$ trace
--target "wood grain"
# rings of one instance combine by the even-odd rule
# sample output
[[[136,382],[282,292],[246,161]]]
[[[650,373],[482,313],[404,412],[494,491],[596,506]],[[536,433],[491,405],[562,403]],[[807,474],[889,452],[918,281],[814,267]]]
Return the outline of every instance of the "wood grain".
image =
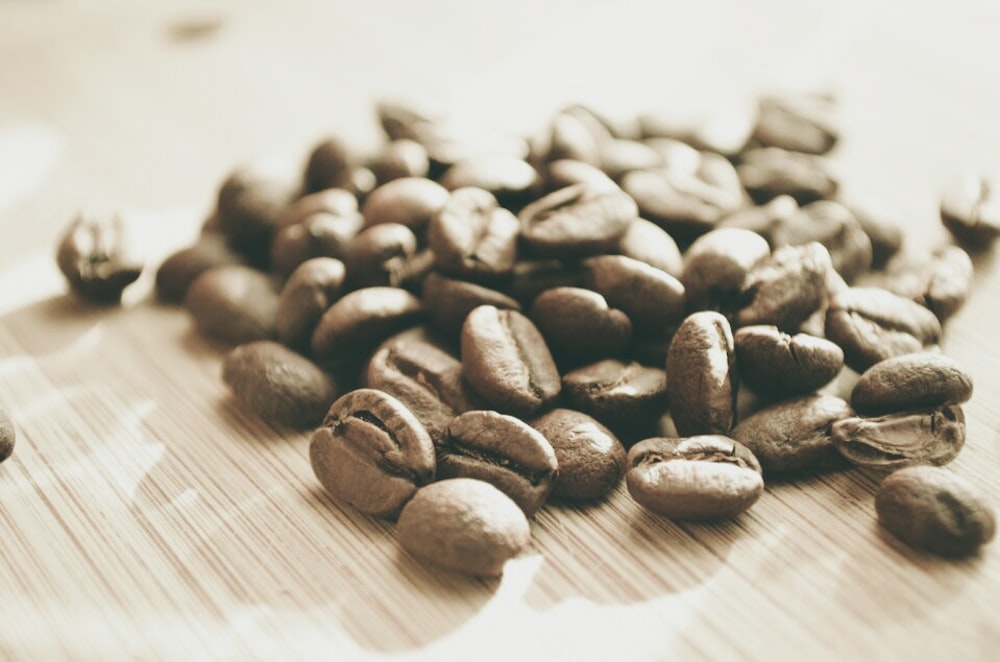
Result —
[[[326,498],[309,469],[306,434],[272,429],[239,406],[219,379],[221,349],[196,337],[184,312],[153,302],[148,273],[120,309],[90,309],[67,295],[52,258],[56,234],[80,207],[125,208],[152,263],[193,238],[226,171],[251,156],[278,155],[296,163],[321,136],[336,131],[362,149],[377,139],[371,104],[382,95],[430,95],[453,109],[506,129],[534,129],[558,105],[581,100],[618,115],[666,105],[690,111],[747,100],[761,91],[791,87],[832,88],[840,98],[845,137],[833,160],[848,195],[882,201],[906,226],[908,246],[925,250],[948,240],[936,216],[937,196],[949,176],[1000,166],[999,12],[991,2],[950,2],[947,10],[901,2],[612,2],[366,3],[156,2],[0,2],[0,342],[0,396],[18,427],[17,448],[0,469],[0,655],[5,659],[755,659],[992,659],[1000,642],[1000,548],[994,543],[973,559],[946,562],[908,550],[877,529],[872,501],[877,476],[851,471],[770,484],[759,503],[737,521],[679,525],[645,513],[621,489],[599,505],[549,505],[534,519],[531,551],[510,563],[502,580],[467,579],[419,565],[399,551],[391,524],[373,521]],[[951,466],[1000,505],[1000,353],[995,342],[1000,281],[993,252],[976,255],[976,291],[946,329],[945,351],[971,371],[977,389],[967,408],[968,446]]]

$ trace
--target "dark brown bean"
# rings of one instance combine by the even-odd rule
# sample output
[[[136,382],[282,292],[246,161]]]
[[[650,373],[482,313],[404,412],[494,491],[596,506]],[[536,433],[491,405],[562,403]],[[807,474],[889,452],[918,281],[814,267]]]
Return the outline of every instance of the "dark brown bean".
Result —
[[[193,244],[177,250],[165,259],[156,270],[155,287],[159,299],[166,303],[177,304],[181,303],[191,283],[203,272],[215,266],[243,263],[244,259],[230,248],[222,235],[216,232],[209,232],[201,234]]]
[[[360,214],[341,216],[325,212],[317,212],[306,217],[299,222],[285,226],[278,230],[271,245],[270,270],[279,276],[286,277],[297,267],[307,260],[318,257],[344,258],[345,248],[353,240],[360,230],[363,222]]]
[[[828,200],[821,200],[802,206],[798,211],[775,226],[771,233],[770,240],[772,248],[790,245],[804,245],[814,240],[822,244],[828,249],[833,267],[845,281],[850,282],[871,269],[873,261],[873,250],[871,240],[850,210],[840,203]]]
[[[403,138],[387,142],[380,149],[370,165],[372,171],[379,185],[395,179],[406,177],[427,177],[430,165],[426,148],[415,140]]]
[[[489,192],[483,189],[467,187],[453,190],[444,206],[430,219],[427,233],[429,246],[434,252],[434,262],[436,270],[470,280],[495,280],[510,273],[516,260],[520,223],[514,214],[497,204],[497,199]]]
[[[446,170],[439,182],[449,190],[454,191],[463,188],[471,187],[487,191],[504,207],[510,209],[518,209],[530,200],[531,193],[539,179],[537,170],[523,159],[515,156],[500,154],[485,154],[457,162]]]
[[[471,282],[449,278],[436,273],[429,273],[422,282],[422,304],[430,323],[448,337],[458,338],[467,314],[480,305],[491,305],[501,309],[521,310],[521,305],[514,299],[501,292]]]
[[[871,468],[891,470],[905,466],[924,463],[943,465],[953,460],[965,444],[966,430],[964,413],[959,405],[949,405],[929,410],[894,413],[872,418],[852,417],[835,422],[831,428],[833,441],[839,452],[854,464]]]
[[[696,239],[684,254],[684,267],[680,279],[684,287],[687,310],[732,308],[744,285],[751,270],[770,255],[770,247],[763,237],[753,231],[737,228],[717,228],[706,233]]]
[[[417,238],[412,230],[404,224],[387,222],[371,226],[361,231],[343,248],[343,258],[348,284],[351,289],[378,286],[399,286],[402,280],[402,274],[406,264],[417,252],[418,246]]]
[[[613,250],[638,214],[635,202],[623,192],[614,190],[594,190],[583,184],[567,187],[549,194],[524,207],[519,214],[522,241],[527,249],[540,257],[571,258],[599,254]]]
[[[595,499],[604,497],[614,489],[624,474],[626,465],[626,451],[613,432],[585,413],[563,408],[557,408],[529,422],[553,447],[558,465],[558,472],[551,495],[571,499]]]
[[[855,384],[851,394],[851,405],[862,415],[875,415],[964,403],[972,397],[973,387],[971,376],[952,359],[940,354],[923,352],[890,358],[875,364],[863,373]]]
[[[605,359],[595,363],[578,368],[563,375],[563,389],[567,402],[573,407],[591,415],[617,432],[620,437],[627,432],[632,439],[634,431],[645,431],[655,427],[658,420],[667,410],[667,378],[664,369],[613,359]]]
[[[744,152],[737,170],[740,180],[750,195],[760,205],[780,195],[789,195],[802,205],[818,200],[832,198],[838,191],[838,183],[828,171],[824,160],[813,155],[790,151],[775,147],[762,147]]]
[[[370,349],[393,334],[418,323],[422,314],[422,308],[419,300],[407,291],[397,287],[367,287],[349,293],[338,300],[323,314],[316,326],[311,339],[312,356],[319,361],[327,361],[340,356]]]
[[[828,280],[832,269],[827,248],[816,242],[811,242],[803,246],[785,246],[774,251],[770,257],[758,263],[748,274],[742,289],[742,296],[750,301],[736,312],[733,318],[735,326],[773,325],[784,331],[794,332],[826,303],[828,290]]]
[[[684,436],[728,433],[734,422],[738,379],[736,373],[734,342],[729,322],[722,314],[709,311],[701,311],[688,316],[675,333],[669,347],[666,360],[667,387],[671,413],[678,433]]]
[[[754,140],[762,146],[772,146],[794,151],[815,154],[825,154],[835,146],[838,140],[838,134],[833,125],[831,100],[823,95],[800,94],[798,95],[770,95],[760,98],[757,121],[753,134]]]
[[[757,325],[740,328],[734,332],[735,348],[741,383],[759,395],[774,400],[792,396],[808,394],[826,385],[839,374],[844,365],[844,355],[840,347],[826,339],[802,333],[793,336],[783,333],[776,326]]]
[[[144,266],[129,244],[125,223],[120,215],[102,216],[83,213],[76,216],[65,231],[58,243],[56,258],[57,265],[74,293],[84,300],[95,304],[111,304],[118,303],[125,288],[139,278]]]
[[[564,287],[558,287],[541,292],[529,308],[529,316],[541,332],[553,354],[558,360],[576,364],[589,362],[601,358],[623,355],[632,337],[632,325],[628,316],[620,310],[610,307],[602,295],[589,289]]]
[[[398,223],[406,226],[416,232],[424,228],[431,217],[441,209],[447,201],[449,193],[445,188],[433,180],[421,177],[403,177],[383,184],[372,191],[366,199],[361,210],[366,227],[384,223]]]
[[[589,279],[588,286],[607,300],[608,305],[621,310],[627,315],[636,333],[655,334],[680,321],[684,315],[685,289],[679,280],[664,272],[637,260],[621,255],[606,255],[588,259],[587,272]]]
[[[222,183],[218,192],[215,212],[220,230],[234,249],[258,266],[266,266],[270,257],[271,243],[280,225],[283,211],[299,193],[299,187],[292,174],[279,164],[266,161],[259,161],[238,167],[232,171]]]
[[[280,291],[276,314],[275,326],[277,338],[288,346],[301,351],[309,349],[312,336],[320,319],[329,307],[340,298],[343,288],[345,276],[345,269],[342,261],[329,257],[317,257],[305,261],[294,270]]]
[[[206,338],[232,345],[258,340],[273,339],[276,335],[276,320],[279,296],[275,281],[271,276],[247,266],[239,265],[224,265],[209,269],[200,274],[190,285],[184,298],[183,305],[190,315],[198,332]]]

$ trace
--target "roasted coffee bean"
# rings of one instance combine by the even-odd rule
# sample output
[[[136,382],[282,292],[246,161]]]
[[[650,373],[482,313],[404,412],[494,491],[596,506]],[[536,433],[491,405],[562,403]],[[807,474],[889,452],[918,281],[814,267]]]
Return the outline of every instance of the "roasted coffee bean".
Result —
[[[430,218],[442,208],[447,201],[449,194],[448,190],[433,180],[421,177],[403,177],[383,184],[372,191],[366,199],[361,210],[365,223],[365,227],[386,223],[398,223],[406,226],[415,232],[423,230]]]
[[[328,493],[337,500],[344,502],[371,516],[393,519],[421,486],[431,482],[435,474],[435,458],[433,444],[422,423],[396,398],[375,389],[357,389],[340,397],[331,405],[322,425],[312,433],[309,451],[311,464],[316,477]]]
[[[184,298],[183,305],[190,314],[195,327],[200,334],[209,339],[235,346],[250,341],[276,338],[276,321],[279,297],[276,281],[269,275],[244,265],[224,265],[209,269],[200,274],[190,285]]]
[[[798,214],[799,204],[789,195],[779,195],[764,204],[745,207],[737,210],[721,219],[717,225],[717,229],[728,228],[737,228],[754,232],[758,234],[771,245],[775,231],[781,227]]]
[[[965,250],[957,246],[947,246],[935,252],[930,263],[921,302],[932,311],[942,323],[956,313],[965,303],[972,289],[974,272],[972,260]]]
[[[565,261],[557,259],[542,259],[538,260],[519,260],[514,266],[508,282],[504,288],[504,292],[524,306],[530,305],[539,294],[548,289],[556,287],[585,287],[588,280],[586,261]]]
[[[940,213],[943,224],[958,240],[964,243],[970,248],[987,248],[1000,234],[1000,183],[992,177],[969,175],[949,183],[942,195]]]
[[[119,302],[124,289],[139,278],[144,266],[142,260],[131,254],[124,222],[119,215],[101,216],[90,214],[78,214],[72,221],[58,243],[56,258],[57,265],[74,293],[87,302],[101,304],[113,304]]]
[[[234,249],[258,266],[266,266],[270,256],[271,243],[280,225],[283,211],[299,193],[299,187],[292,174],[281,165],[271,161],[260,161],[241,166],[233,170],[221,184],[217,196],[215,212],[220,230]]]
[[[667,232],[657,225],[645,219],[637,218],[631,224],[626,232],[621,238],[614,252],[638,260],[663,271],[678,279],[682,273],[684,262],[680,250],[675,240]]]
[[[600,358],[623,355],[632,337],[632,325],[627,315],[620,310],[610,307],[603,296],[589,289],[559,287],[544,291],[535,299],[529,310],[529,316],[539,329],[557,359],[575,364],[590,362]]]
[[[926,463],[936,465],[943,465],[953,460],[964,445],[966,438],[965,416],[959,405],[947,405],[936,409],[888,414],[873,418],[851,417],[835,422],[831,427],[832,438],[837,449],[845,458],[856,465],[879,469],[891,470],[910,465]]]
[[[710,231],[696,239],[684,254],[684,267],[680,277],[684,290],[687,309],[693,311],[704,309],[728,309],[734,306],[752,269],[770,255],[770,248],[765,239],[753,231],[735,228],[719,228]]]
[[[501,155],[525,160],[529,154],[528,142],[523,138],[494,130],[485,129],[481,126],[473,126],[457,121],[446,119],[421,125],[415,138],[427,149],[430,162],[429,176],[437,180],[451,167],[460,162],[481,157]]]
[[[363,288],[346,294],[325,311],[315,328],[311,340],[312,353],[315,360],[322,362],[365,350],[369,351],[376,345],[395,333],[418,323],[423,313],[420,300],[402,288],[376,286]]]
[[[680,281],[665,272],[634,259],[619,255],[606,255],[589,259],[587,270],[589,288],[603,296],[609,305],[622,311],[627,315],[636,333],[651,335],[662,332],[664,328],[679,322],[684,315],[685,290]]]
[[[856,411],[867,416],[903,411],[938,407],[951,404],[960,404],[970,400],[973,390],[972,378],[956,361],[940,354],[923,352],[893,357],[875,364],[863,373],[855,384],[851,394],[851,402]]]
[[[285,278],[302,263],[315,257],[329,257],[341,259],[345,256],[346,248],[360,231],[363,221],[359,213],[348,216],[340,216],[325,212],[318,212],[306,217],[300,222],[282,227],[275,236],[271,246],[270,271]]]
[[[475,576],[498,576],[502,574],[505,563],[522,552],[530,542],[530,525],[522,510],[506,495],[488,483],[468,478],[454,478],[433,483],[420,489],[400,513],[396,529],[401,546],[415,558],[450,571]]]
[[[854,412],[846,401],[835,396],[814,394],[781,401],[764,408],[745,418],[731,431],[730,436],[748,447],[756,456],[766,474],[778,474],[805,471],[819,471],[843,468],[848,464],[834,446],[831,435],[831,426],[838,421],[853,416]]]
[[[582,184],[593,190],[618,190],[618,185],[597,166],[587,162],[570,159],[561,159],[545,164],[543,185],[542,190],[548,193],[573,185]]]
[[[838,191],[838,181],[828,172],[824,160],[813,155],[790,151],[775,147],[762,147],[744,152],[736,169],[741,182],[755,202],[762,204],[780,195],[790,195],[801,205],[819,200],[832,198]]]
[[[325,311],[341,296],[345,278],[345,269],[342,261],[328,257],[317,257],[304,262],[294,270],[280,291],[275,321],[276,335],[279,340],[290,347],[302,351],[309,349],[312,335],[317,324]]]
[[[670,138],[681,141],[699,150],[714,152],[729,158],[737,155],[742,152],[750,139],[756,118],[755,109],[738,105],[732,105],[707,110],[698,114],[697,118],[681,117],[668,111],[656,111],[640,114],[638,118],[642,135],[648,139]]]
[[[727,434],[734,422],[738,380],[736,372],[734,341],[728,320],[718,312],[702,311],[688,316],[675,333],[669,347],[666,359],[667,388],[671,414],[678,433],[683,436],[703,434]]]
[[[453,191],[464,188],[474,188],[487,191],[502,206],[509,209],[518,209],[530,201],[531,193],[540,178],[534,167],[521,158],[502,154],[487,154],[456,162],[441,176],[440,183],[447,189]]]
[[[558,408],[528,422],[553,446],[559,469],[551,495],[571,499],[594,499],[604,497],[614,489],[624,474],[626,463],[626,451],[613,432],[587,414],[569,409]]]
[[[216,266],[243,263],[243,258],[231,249],[222,235],[217,232],[207,232],[201,234],[193,244],[179,249],[166,258],[157,268],[155,279],[155,287],[158,298],[165,303],[178,304],[182,301],[192,281],[204,271]]]
[[[552,118],[548,138],[548,148],[546,152],[546,161],[571,160],[586,163],[599,168],[601,163],[600,141],[612,139],[606,129],[585,115],[563,111],[558,113]]]
[[[606,359],[569,371],[563,375],[562,383],[566,401],[573,407],[591,415],[614,430],[620,435],[653,428],[667,409],[667,378],[664,369],[614,359]]]
[[[437,273],[430,273],[423,279],[421,301],[429,322],[447,337],[458,339],[467,314],[480,305],[491,305],[501,309],[521,310],[521,305],[514,299],[501,292],[468,281],[449,278]]]
[[[833,267],[848,283],[871,269],[873,260],[872,242],[850,210],[842,204],[828,200],[821,200],[804,206],[774,228],[769,238],[772,248],[788,245],[804,245],[814,240],[822,244],[828,249]]]
[[[12,455],[15,446],[16,438],[16,429],[7,409],[0,403],[0,464]]]
[[[451,420],[442,440],[437,447],[437,477],[443,479],[461,477],[478,479],[492,484],[510,497],[530,518],[540,509],[552,491],[559,468],[554,448],[541,433],[520,419],[494,411],[479,410],[462,413]]]
[[[521,225],[515,215],[507,209],[499,206],[494,195],[484,189],[467,187],[453,190],[444,206],[430,219],[427,231],[428,243],[434,254],[435,268],[444,273],[471,280],[495,280],[508,274],[512,271],[517,255],[517,243]]]
[[[361,229],[363,222],[359,209],[357,197],[348,190],[332,188],[305,195],[296,199],[282,209],[279,215],[278,225],[280,229],[303,222],[310,217],[317,214],[327,214],[337,217],[353,219],[353,223],[348,224],[348,227],[355,227],[354,234]]]
[[[931,311],[912,301],[880,288],[853,287],[837,294],[831,299],[826,315],[825,328],[827,338],[839,345],[844,351],[846,365],[861,374],[874,364],[891,357],[920,351],[939,342],[941,335],[941,324]]]
[[[390,141],[382,146],[372,161],[370,166],[378,185],[397,179],[405,177],[424,177],[428,175],[430,165],[426,148],[415,140],[404,138]]]
[[[303,187],[306,193],[311,193],[331,188],[346,189],[351,189],[353,185],[352,178],[353,160],[347,147],[341,139],[331,136],[323,139],[314,146],[307,159],[303,177]]]
[[[384,391],[397,398],[410,409],[425,426],[436,446],[443,440],[448,425],[455,416],[466,411],[481,408],[481,403],[462,378],[462,366],[459,360],[423,333],[408,331],[389,338],[375,351],[368,363],[365,376],[366,386]]]
[[[591,256],[613,250],[630,225],[639,216],[635,202],[623,192],[614,190],[594,190],[583,184],[567,187],[549,194],[524,207],[519,214],[522,241],[527,249],[539,257],[567,258]]]
[[[965,479],[944,468],[928,466],[915,466],[898,470],[886,477],[879,486],[875,499],[875,507],[880,525],[901,541],[913,548],[946,557],[963,557],[975,554],[981,546],[993,540],[996,529],[995,513],[982,492]]]
[[[264,340],[241,344],[226,354],[222,364],[222,378],[239,400],[265,422],[303,429],[318,426],[337,395],[336,385],[331,377],[310,360],[277,342]]]
[[[482,305],[470,312],[466,318],[461,333],[461,356],[464,378],[488,405],[503,412],[523,416],[530,416],[553,402],[561,390],[560,376],[548,347],[542,335],[530,319],[515,310],[502,310],[490,305]]]
[[[643,440],[630,449],[627,460],[626,484],[630,494],[641,506],[657,514],[676,520],[714,520],[735,517],[750,508],[760,497],[764,488],[761,466],[750,450],[735,440],[719,435],[702,435],[681,439],[660,437]]]
[[[753,132],[753,139],[760,145],[813,154],[825,154],[835,146],[838,140],[838,135],[831,120],[832,108],[831,100],[821,95],[803,95],[766,96],[760,99],[756,125]]]
[[[612,138],[599,144],[598,147],[600,167],[611,179],[618,180],[629,171],[658,168],[664,166],[664,160],[661,154],[653,148],[637,140]]]
[[[767,258],[757,263],[749,272],[743,286],[741,296],[749,302],[733,315],[734,326],[773,325],[784,331],[795,331],[827,302],[829,274],[833,271],[827,249],[816,241],[800,246],[787,246],[777,249]]]
[[[408,260],[416,254],[418,247],[417,239],[413,231],[404,224],[387,222],[371,226],[361,231],[343,248],[343,260],[346,270],[348,284],[351,289],[376,286],[399,286],[402,279],[402,273]]]
[[[872,269],[882,269],[892,257],[899,252],[903,245],[903,231],[900,223],[894,220],[889,213],[871,201],[853,201],[847,205],[871,241],[872,247]]]
[[[844,355],[840,347],[826,339],[803,333],[791,335],[781,332],[776,326],[756,325],[740,328],[734,332],[735,348],[741,383],[762,397],[773,400],[810,393],[826,385],[839,374],[844,365]]]

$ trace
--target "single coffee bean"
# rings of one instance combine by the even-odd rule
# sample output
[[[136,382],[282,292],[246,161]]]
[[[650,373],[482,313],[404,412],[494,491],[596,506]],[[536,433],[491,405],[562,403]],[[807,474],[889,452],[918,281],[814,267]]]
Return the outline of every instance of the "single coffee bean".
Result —
[[[844,365],[844,354],[840,347],[826,339],[803,333],[791,335],[781,332],[776,326],[756,325],[740,328],[734,332],[734,342],[741,383],[760,396],[773,400],[810,393],[826,385],[839,374]]]
[[[701,311],[688,316],[675,333],[669,347],[666,359],[667,388],[671,414],[679,434],[685,436],[704,434],[727,434],[733,425],[738,382],[736,371],[734,343],[729,322],[723,315],[710,311]]]
[[[633,199],[619,190],[594,190],[585,185],[574,185],[549,194],[524,207],[519,214],[522,241],[527,249],[540,257],[569,258],[599,254],[613,250],[630,225],[639,215]]]
[[[684,520],[714,520],[736,517],[754,504],[763,493],[764,485],[760,464],[749,449],[735,440],[719,435],[701,435],[681,439],[660,437],[643,440],[631,448],[628,454],[627,488],[635,501],[648,510],[671,519]]]
[[[279,297],[276,281],[267,274],[244,265],[223,265],[206,270],[191,283],[184,298],[183,305],[190,315],[198,332],[206,338],[231,345],[236,345],[251,341],[273,339],[276,335],[276,321]]]
[[[530,201],[531,193],[540,178],[534,167],[521,158],[502,154],[486,154],[456,162],[441,176],[440,183],[446,188],[452,191],[469,187],[487,191],[499,204],[508,209],[518,209]]]
[[[280,225],[283,211],[299,193],[299,187],[293,174],[281,164],[268,161],[260,161],[236,167],[223,181],[218,191],[215,212],[220,230],[234,250],[247,257],[253,264],[264,267],[269,260],[272,240]]]
[[[621,238],[614,252],[638,260],[658,269],[678,279],[683,271],[684,260],[675,240],[667,232],[657,225],[643,218],[637,218],[631,224],[626,232]]]
[[[752,269],[770,255],[770,247],[763,237],[753,231],[737,228],[717,228],[706,233],[696,239],[684,254],[684,268],[679,279],[683,285],[687,309],[691,311],[706,309],[729,309],[733,308]]]
[[[622,356],[632,337],[632,325],[627,315],[620,310],[610,307],[602,295],[589,289],[559,287],[544,291],[535,299],[529,310],[529,316],[536,325],[556,358],[563,362],[579,364],[611,356]]]
[[[548,147],[545,157],[547,161],[569,160],[586,163],[599,168],[601,164],[600,143],[612,139],[609,132],[591,117],[584,114],[575,114],[571,112],[561,111],[553,117],[549,128]]]
[[[920,351],[939,342],[942,333],[940,323],[933,313],[919,304],[880,288],[853,287],[836,294],[831,300],[826,313],[825,329],[827,338],[839,345],[844,351],[846,365],[861,374],[874,364],[891,357]]]
[[[962,404],[972,397],[973,387],[971,376],[952,359],[940,354],[922,352],[890,358],[875,364],[863,373],[855,384],[851,394],[852,405],[860,414],[869,416],[903,411],[938,407],[950,404]]]
[[[773,248],[789,245],[803,245],[813,241],[823,244],[829,252],[833,267],[845,281],[850,282],[871,269],[873,260],[873,250],[871,240],[850,210],[840,203],[828,200],[821,200],[803,206],[796,212],[775,227],[770,235],[770,242]]]
[[[366,199],[361,210],[365,223],[365,228],[384,223],[398,223],[404,225],[417,233],[425,228],[430,218],[442,208],[447,201],[449,194],[448,190],[433,180],[421,177],[405,177],[390,181],[375,188]]]
[[[402,288],[376,286],[363,288],[346,294],[334,303],[322,316],[316,326],[311,339],[311,348],[314,359],[323,362],[363,351],[367,351],[393,334],[418,323],[422,315],[420,300]]]
[[[760,99],[757,120],[753,133],[754,141],[763,146],[771,146],[793,151],[820,155],[829,152],[837,143],[838,135],[831,120],[831,100],[821,95],[804,95],[766,96]]]
[[[347,247],[360,231],[363,220],[359,214],[344,216],[335,215],[328,212],[318,212],[306,217],[300,222],[285,226],[278,230],[271,245],[270,270],[279,276],[286,277],[298,266],[309,259],[320,257],[344,258]]]
[[[233,349],[223,358],[222,377],[238,400],[266,422],[302,429],[314,427],[319,424],[337,395],[336,385],[331,377],[310,360],[279,343],[265,340],[242,344]]]
[[[618,433],[620,438],[626,433],[634,439],[633,431],[650,430],[667,410],[667,373],[661,368],[646,366],[636,362],[626,362],[616,359],[605,359],[568,372],[563,375],[563,392],[569,405],[589,414]]]
[[[243,258],[231,249],[222,235],[217,232],[207,232],[201,234],[193,244],[179,249],[166,258],[157,268],[155,279],[155,287],[158,298],[165,303],[178,304],[183,300],[188,288],[195,278],[208,269],[217,266],[243,263]]]
[[[595,499],[604,497],[614,489],[624,474],[626,463],[626,451],[613,432],[587,414],[569,409],[557,408],[529,422],[553,447],[558,466],[552,495],[570,499]]]
[[[103,216],[88,214],[77,214],[59,240],[56,257],[57,265],[74,293],[87,302],[99,304],[114,304],[119,302],[124,289],[139,278],[144,266],[141,259],[131,253],[124,222],[119,215]]]
[[[381,146],[370,165],[371,169],[375,176],[378,185],[397,179],[405,177],[427,177],[430,165],[426,148],[418,142],[411,139],[403,138],[390,141]]]
[[[276,313],[275,326],[278,340],[294,349],[302,351],[308,349],[317,324],[325,311],[340,298],[343,288],[345,276],[345,269],[342,261],[329,257],[317,257],[305,261],[294,270],[280,291]]]
[[[770,257],[758,262],[749,272],[743,285],[741,296],[749,302],[738,310],[733,317],[735,326],[773,325],[784,331],[796,331],[806,320],[823,306],[827,299],[829,273],[833,271],[827,249],[816,241],[802,246],[786,246],[775,250]]]
[[[956,313],[965,303],[972,289],[974,272],[974,267],[970,256],[965,250],[957,246],[947,246],[935,252],[932,257],[922,301],[938,318],[942,323]]]
[[[462,366],[459,360],[423,333],[410,330],[389,338],[375,351],[368,363],[365,376],[366,387],[382,390],[397,398],[412,411],[423,424],[435,445],[442,443],[448,425],[454,417],[463,412],[483,407],[462,377]]]
[[[801,204],[832,198],[838,192],[838,183],[827,170],[824,160],[817,156],[785,150],[777,147],[762,147],[745,152],[737,169],[740,180],[755,202],[763,204],[779,195],[789,195]]]
[[[1000,234],[1000,183],[990,177],[969,175],[949,183],[942,195],[940,213],[943,224],[955,238],[973,248],[987,248]]]
[[[16,429],[6,408],[0,403],[0,464],[12,455],[15,446],[16,438]]]
[[[898,253],[903,245],[903,231],[900,223],[893,218],[889,213],[873,202],[865,201],[852,201],[847,205],[871,241],[872,247],[872,269],[881,269],[894,255]]]
[[[566,261],[558,259],[540,259],[538,260],[520,260],[515,264],[508,282],[504,288],[504,292],[524,306],[530,305],[543,291],[556,287],[585,287],[588,280],[586,261]]]
[[[530,542],[530,525],[522,510],[505,494],[488,483],[468,478],[454,478],[436,482],[421,488],[405,506],[399,516],[396,528],[401,546],[415,558],[450,571],[475,576],[498,576],[502,574],[505,563],[522,552]]]
[[[418,246],[417,238],[412,230],[404,224],[387,222],[371,226],[363,230],[344,247],[343,257],[349,288],[354,289],[363,287],[384,286],[399,286],[404,265],[416,254]]]
[[[479,410],[465,412],[452,419],[437,449],[437,476],[441,479],[460,477],[479,479],[492,484],[510,497],[530,518],[540,509],[552,491],[559,467],[553,447],[541,433],[520,419],[494,411]]]
[[[975,554],[981,546],[993,540],[996,529],[995,514],[983,493],[970,482],[946,469],[932,466],[915,466],[901,469],[890,474],[881,483],[875,496],[875,507],[880,525],[901,541],[913,548],[946,557],[963,557]]]
[[[332,404],[322,424],[311,436],[309,452],[311,465],[318,480],[331,496],[350,505],[371,516],[394,519],[418,489],[434,480],[435,468],[434,446],[423,425],[399,400],[383,392],[372,389],[357,389],[343,395]]]
[[[668,326],[679,322],[684,317],[685,288],[680,281],[665,272],[634,259],[620,255],[605,255],[588,259],[587,273],[589,278],[588,286],[607,300],[608,305],[625,312],[636,333],[649,335],[659,333]]]
[[[466,187],[453,190],[444,206],[430,219],[427,232],[428,244],[434,252],[434,262],[436,270],[461,278],[473,280],[495,280],[508,274],[512,271],[517,255],[517,243],[521,225],[513,213],[497,204],[497,199],[488,191],[477,188]]]
[[[467,314],[480,305],[491,305],[501,309],[521,310],[521,305],[514,299],[501,292],[468,281],[454,279],[432,272],[423,279],[421,300],[429,322],[436,329],[449,338],[458,338]]]
[[[745,418],[731,431],[730,436],[745,445],[756,455],[766,475],[806,471],[821,471],[843,468],[849,465],[835,449],[831,435],[831,427],[835,422],[853,416],[854,412],[846,401],[835,396],[814,394],[785,400],[766,407]]]
[[[307,159],[303,177],[303,188],[307,194],[331,188],[348,189],[352,188],[352,170],[354,165],[353,160],[345,143],[339,137],[331,136],[323,139],[314,146]]]
[[[461,333],[461,356],[464,377],[474,390],[492,407],[501,411],[523,416],[530,416],[553,402],[561,390],[560,375],[544,338],[535,325],[525,315],[513,310],[502,310],[490,305],[482,305],[470,312],[466,318]]]
[[[966,437],[965,415],[959,405],[948,405],[930,410],[894,413],[872,418],[852,417],[835,422],[831,427],[832,438],[837,449],[845,458],[856,465],[879,469],[894,469],[910,465],[926,463],[936,465],[943,465],[953,460],[964,445]]]

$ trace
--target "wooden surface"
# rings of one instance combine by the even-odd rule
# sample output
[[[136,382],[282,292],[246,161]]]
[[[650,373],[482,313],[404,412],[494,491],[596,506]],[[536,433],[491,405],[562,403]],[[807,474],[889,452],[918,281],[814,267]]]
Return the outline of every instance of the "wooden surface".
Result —
[[[880,200],[906,227],[909,246],[924,249],[948,240],[935,215],[938,193],[948,178],[968,170],[1000,169],[1000,16],[995,3],[838,2],[529,2],[232,2],[3,1],[0,8],[0,399],[11,411],[19,433],[15,455],[0,467],[0,657],[7,659],[702,659],[992,659],[1000,645],[1000,543],[967,561],[947,562],[909,551],[877,530],[872,502],[875,478],[856,471],[772,485],[751,511],[729,523],[682,526],[642,513],[622,489],[599,506],[546,508],[533,522],[533,544],[496,582],[457,577],[416,564],[398,550],[391,526],[340,507],[321,494],[307,461],[307,434],[273,431],[231,400],[219,377],[220,350],[194,336],[185,313],[149,301],[149,273],[118,310],[92,310],[68,297],[53,260],[55,236],[78,208],[126,209],[152,262],[192,239],[224,174],[241,160],[268,154],[298,160],[326,132],[340,133],[362,148],[377,139],[371,104],[379,95],[430,96],[460,113],[506,128],[536,127],[559,105],[579,100],[620,114],[660,106],[694,109],[744,102],[762,90],[802,87],[831,89],[839,95],[845,134],[833,162],[848,194]],[[968,443],[951,468],[978,485],[1000,506],[1000,353],[997,342],[999,279],[992,254],[976,256],[977,282],[970,302],[946,328],[945,350],[973,373],[977,391],[967,407]]]

